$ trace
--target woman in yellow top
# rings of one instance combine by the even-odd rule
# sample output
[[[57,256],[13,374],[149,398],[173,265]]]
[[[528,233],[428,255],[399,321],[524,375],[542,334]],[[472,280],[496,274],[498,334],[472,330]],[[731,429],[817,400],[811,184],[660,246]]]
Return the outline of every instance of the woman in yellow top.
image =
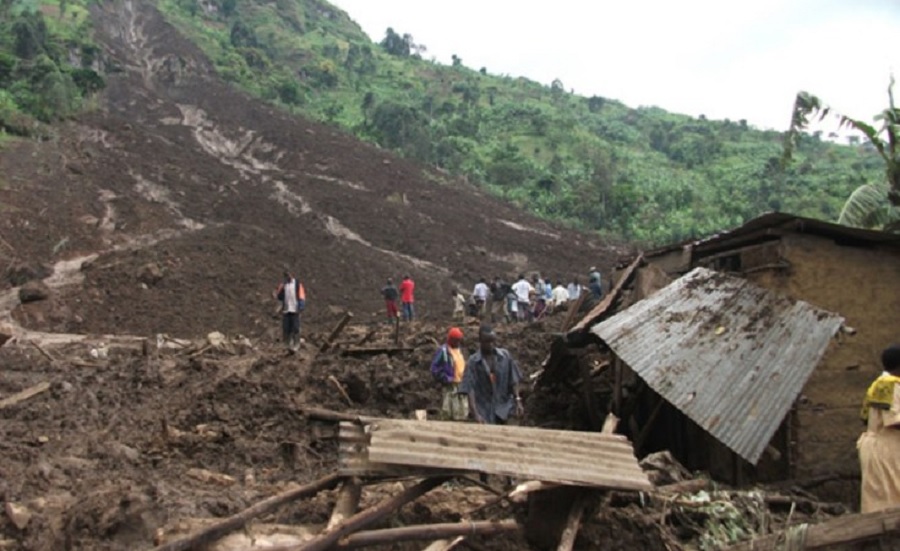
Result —
[[[882,364],[885,371],[869,387],[863,404],[862,413],[863,421],[867,423],[867,429],[860,437],[857,444],[860,458],[862,479],[861,488],[861,513],[870,512],[900,506],[900,387],[895,387],[900,381],[900,345],[892,345],[882,352]]]
[[[466,364],[461,348],[463,340],[463,333],[459,328],[453,327],[448,332],[446,343],[440,346],[433,357],[431,365],[431,372],[434,377],[442,386],[442,403],[441,412],[444,419],[457,421],[467,419],[469,414],[466,396],[458,393],[459,386],[462,379]]]

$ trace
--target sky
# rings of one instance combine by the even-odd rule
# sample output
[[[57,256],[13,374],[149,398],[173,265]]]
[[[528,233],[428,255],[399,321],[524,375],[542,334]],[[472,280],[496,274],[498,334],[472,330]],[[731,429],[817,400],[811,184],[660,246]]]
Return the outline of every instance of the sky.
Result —
[[[868,122],[888,105],[887,89],[892,71],[900,78],[900,0],[561,0],[330,0],[349,14],[376,43],[382,39],[388,26],[428,47],[423,57],[449,64],[454,53],[465,65],[476,70],[485,67],[490,74],[523,76],[548,85],[558,77],[567,89],[584,96],[596,95],[620,101],[631,107],[656,106],[671,112],[717,119],[746,120],[757,128],[783,130],[788,127],[793,99],[800,89],[813,93],[842,114]],[[900,83],[896,95],[900,103]]]

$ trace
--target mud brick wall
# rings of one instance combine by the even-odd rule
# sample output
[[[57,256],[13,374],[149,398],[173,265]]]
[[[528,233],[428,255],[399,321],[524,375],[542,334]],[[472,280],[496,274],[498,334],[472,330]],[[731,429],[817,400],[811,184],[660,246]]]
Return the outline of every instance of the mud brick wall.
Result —
[[[798,400],[792,434],[793,477],[808,478],[837,474],[842,479],[828,482],[818,492],[849,503],[857,502],[859,468],[856,441],[863,429],[859,414],[862,399],[868,386],[881,372],[880,353],[885,346],[900,339],[900,251],[837,245],[832,239],[800,234],[789,234],[782,239],[780,253],[792,265],[788,271],[768,270],[750,274],[748,278],[760,284],[842,315],[847,325],[857,330],[855,335],[839,335],[830,345],[823,359],[806,384]]]

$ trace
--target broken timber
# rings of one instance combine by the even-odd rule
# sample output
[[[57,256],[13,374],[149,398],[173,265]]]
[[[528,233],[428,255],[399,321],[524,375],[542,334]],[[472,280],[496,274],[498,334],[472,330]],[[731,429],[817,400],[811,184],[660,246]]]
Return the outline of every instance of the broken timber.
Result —
[[[818,549],[838,545],[858,542],[900,532],[900,507],[887,510],[869,513],[841,516],[821,523],[809,525],[806,529],[804,545],[799,549]],[[786,541],[786,535],[783,531],[775,534],[759,537],[728,547],[725,551],[743,551],[777,549],[779,545]]]
[[[326,352],[331,346],[334,341],[340,334],[348,323],[352,320],[353,314],[348,310],[329,335],[326,340],[321,346],[319,352]]]
[[[48,390],[51,386],[50,382],[45,381],[12,395],[0,400],[0,409],[12,406],[29,399]]]
[[[368,444],[368,460],[374,463],[441,469],[474,471],[571,485],[643,491],[653,490],[649,480],[639,466],[628,439],[618,435],[506,426],[445,422],[424,423],[404,420],[375,419],[369,428],[371,438]]]
[[[370,508],[356,514],[335,526],[325,531],[306,543],[300,545],[270,548],[273,551],[324,551],[330,548],[343,538],[365,527],[382,519],[402,506],[415,500],[441,484],[448,480],[445,476],[425,479],[397,495],[382,501]]]
[[[415,349],[411,347],[393,346],[374,346],[370,347],[354,347],[345,349],[341,351],[341,355],[352,356],[372,355],[381,354],[393,354],[407,352],[411,352]]]
[[[397,528],[357,532],[340,541],[334,548],[339,549],[350,549],[374,545],[389,544],[400,541],[417,541],[448,538],[459,536],[482,535],[495,535],[522,531],[520,525],[514,520],[503,520],[499,521],[483,521],[422,525]]]
[[[286,503],[302,498],[312,496],[323,490],[334,488],[342,478],[336,474],[335,473],[303,486],[289,490],[266,499],[243,511],[205,528],[196,534],[156,547],[152,551],[187,551],[212,542],[235,530],[240,528],[250,520],[267,513]]]

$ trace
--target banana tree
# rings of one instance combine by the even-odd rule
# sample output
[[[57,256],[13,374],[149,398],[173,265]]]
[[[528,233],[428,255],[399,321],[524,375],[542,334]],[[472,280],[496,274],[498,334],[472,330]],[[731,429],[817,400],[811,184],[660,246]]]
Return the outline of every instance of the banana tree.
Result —
[[[838,118],[838,128],[852,128],[862,133],[879,154],[885,163],[886,181],[864,184],[855,190],[847,200],[840,214],[839,223],[852,226],[884,229],[890,231],[900,231],[900,110],[894,106],[893,90],[894,80],[892,76],[888,89],[889,107],[874,117],[878,128],[856,119],[851,118],[836,112],[817,97],[806,92],[799,92],[795,99],[790,127],[784,141],[783,166],[790,162],[801,132],[807,128],[811,122],[820,121],[829,116]]]

